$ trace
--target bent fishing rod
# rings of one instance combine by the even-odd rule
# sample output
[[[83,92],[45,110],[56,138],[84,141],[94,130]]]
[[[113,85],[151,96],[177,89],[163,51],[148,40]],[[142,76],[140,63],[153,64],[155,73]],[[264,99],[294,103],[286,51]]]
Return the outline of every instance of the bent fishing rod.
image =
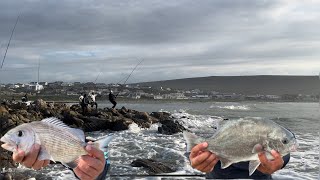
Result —
[[[124,86],[125,84],[135,70],[144,60],[143,58],[134,68],[128,76],[123,84]],[[118,96],[120,92],[115,96],[116,98]],[[123,79],[120,81],[119,81],[120,83]]]
[[[7,52],[9,48],[10,44],[12,38],[17,24],[20,16],[20,13],[17,18],[14,26],[12,30],[10,38],[8,43],[6,49],[3,60],[2,61],[1,68],[0,69],[2,69],[6,56]]]

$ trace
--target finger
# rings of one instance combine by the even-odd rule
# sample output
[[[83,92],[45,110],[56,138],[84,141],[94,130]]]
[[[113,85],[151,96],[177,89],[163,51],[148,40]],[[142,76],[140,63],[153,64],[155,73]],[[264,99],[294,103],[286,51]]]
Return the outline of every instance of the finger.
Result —
[[[207,165],[202,167],[203,171],[204,172],[210,172],[213,168],[215,164],[216,161],[217,163],[217,159],[215,155],[214,157],[213,153],[206,161],[206,163],[202,163]]]
[[[205,164],[202,163],[205,163],[205,160],[209,158],[212,154],[212,153],[207,151],[199,155],[191,160],[191,165],[194,169],[195,168],[200,166],[198,165],[204,164],[202,166],[206,165],[204,166],[207,166],[209,163],[208,162]]]
[[[191,159],[197,156],[198,156],[198,152],[203,151],[208,147],[208,143],[206,142],[199,144],[193,147],[191,151],[190,156],[189,155],[190,159]]]
[[[89,145],[86,146],[86,150],[89,154],[103,162],[105,162],[104,152],[100,150],[89,144]]]
[[[91,176],[99,175],[100,173],[99,171],[91,166],[90,166],[84,161],[81,162],[83,163],[79,163],[77,167],[83,172]]]
[[[90,180],[94,178],[92,177],[86,173],[82,171],[79,167],[78,167],[74,169],[74,172],[77,176],[79,178],[82,180]]]
[[[258,152],[258,156],[262,166],[263,166],[269,163],[269,159],[268,161],[267,157],[264,152],[260,152],[259,154]]]
[[[274,158],[274,164],[276,164],[272,167],[274,167],[274,171],[275,170],[281,169],[282,165],[283,167],[284,161],[282,158],[280,153],[274,150],[271,150],[271,153]]]
[[[91,167],[97,171],[100,172],[101,170],[101,173],[104,167],[104,163],[98,159],[88,156],[82,156],[81,158],[81,162],[84,162],[87,166]],[[83,163],[79,163],[80,166]]]
[[[25,156],[25,155],[24,151],[23,151],[19,149],[18,152],[14,152],[12,156],[13,160],[18,163],[21,163],[23,160]]]
[[[275,150],[271,150],[271,155],[275,158],[273,159],[277,159],[281,158],[282,160],[280,153],[279,153]]]
[[[32,149],[25,157],[23,161],[23,165],[25,165],[25,166],[30,168],[34,164],[37,159],[40,149],[40,145],[36,144],[34,145],[33,145]]]
[[[32,166],[32,167],[34,170],[38,170],[42,168],[44,163],[44,161],[42,160],[40,161],[36,161]]]
[[[43,168],[44,167],[45,167],[49,165],[50,161],[51,160],[44,160]]]

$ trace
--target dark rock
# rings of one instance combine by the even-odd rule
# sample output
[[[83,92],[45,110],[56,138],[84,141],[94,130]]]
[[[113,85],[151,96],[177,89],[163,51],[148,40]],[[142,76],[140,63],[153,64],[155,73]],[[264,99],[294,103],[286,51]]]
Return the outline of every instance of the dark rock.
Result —
[[[166,120],[161,122],[162,125],[159,127],[158,128],[158,132],[164,134],[171,135],[185,130],[187,129],[183,127],[178,121],[170,120]]]
[[[127,130],[129,129],[129,125],[133,123],[133,120],[131,119],[127,119],[129,118],[121,117],[123,118],[119,118],[111,123],[107,123],[107,125],[111,130],[116,131]]]
[[[149,121],[149,117],[148,113],[144,112],[137,112],[134,116],[134,118],[141,119],[147,121]]]
[[[137,159],[131,163],[131,166],[136,167],[144,167],[148,169],[151,173],[152,174],[167,173],[171,173],[176,171],[167,164],[162,162],[158,162],[154,160],[150,159]]]
[[[171,120],[174,119],[170,116],[172,115],[166,112],[153,112],[149,115],[158,119],[159,119],[160,122],[167,120]]]

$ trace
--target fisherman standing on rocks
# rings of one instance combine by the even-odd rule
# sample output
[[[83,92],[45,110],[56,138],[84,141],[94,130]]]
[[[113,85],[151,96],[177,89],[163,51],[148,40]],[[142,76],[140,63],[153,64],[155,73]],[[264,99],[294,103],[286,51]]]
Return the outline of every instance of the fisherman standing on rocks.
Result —
[[[91,107],[95,106],[96,111],[97,109],[97,107],[98,105],[95,98],[95,97],[98,95],[93,92],[95,91],[92,91],[89,95],[90,99],[90,103]]]
[[[85,115],[86,114],[88,110],[87,107],[89,103],[88,98],[86,92],[83,96],[83,98],[81,104],[82,110],[82,114]]]
[[[22,102],[27,102],[28,100],[28,98],[27,93],[21,98]]]
[[[109,96],[109,100],[113,105],[112,109],[116,107],[117,103],[115,100],[117,98],[118,94],[116,95],[114,95],[112,90],[110,90]]]

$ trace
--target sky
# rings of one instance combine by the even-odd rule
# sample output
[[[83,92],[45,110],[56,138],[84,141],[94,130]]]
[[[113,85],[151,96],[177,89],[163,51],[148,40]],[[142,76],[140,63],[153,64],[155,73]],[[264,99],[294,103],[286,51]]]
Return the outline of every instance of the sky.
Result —
[[[320,69],[320,1],[314,0],[303,1],[299,0],[169,0],[64,0],[57,1],[50,0],[0,0],[0,62],[2,62],[10,36],[18,15],[20,16],[9,47],[3,66],[0,70],[0,83],[30,82],[38,80],[38,66],[40,81],[51,82],[55,81],[76,82],[117,83],[128,76],[137,64],[142,61],[133,72],[127,83],[143,82],[196,77],[217,76],[276,75],[319,75]]]

